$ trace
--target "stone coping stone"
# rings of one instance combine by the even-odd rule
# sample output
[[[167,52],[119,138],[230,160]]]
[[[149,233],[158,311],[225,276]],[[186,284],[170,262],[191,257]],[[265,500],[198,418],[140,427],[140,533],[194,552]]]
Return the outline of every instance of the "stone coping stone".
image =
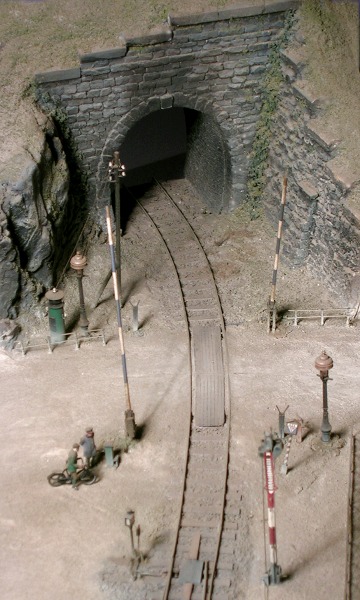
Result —
[[[150,34],[146,35],[133,37],[125,40],[128,47],[133,46],[142,45],[140,46],[151,45],[172,41],[173,37],[172,29],[170,27],[160,30]]]
[[[119,47],[95,51],[88,53],[79,56],[80,63],[93,63],[98,61],[116,59],[125,57],[130,46],[140,46],[153,45],[172,41],[173,37],[172,25],[193,25],[216,21],[229,20],[235,18],[260,15],[275,12],[280,12],[292,9],[296,9],[300,4],[300,0],[246,0],[243,4],[218,11],[207,12],[182,16],[168,16],[168,27],[156,30],[152,33],[127,39],[120,35],[121,44]],[[55,70],[35,74],[34,78],[36,83],[47,83],[63,81],[80,78],[81,72],[81,68],[75,68],[71,69]]]
[[[80,62],[82,63],[95,62],[101,60],[107,59],[108,60],[113,59],[122,58],[126,55],[127,51],[127,46],[122,40],[123,44],[119,47],[110,49],[95,51],[80,56]]]
[[[352,196],[348,196],[344,202],[344,206],[349,210],[355,219],[360,222],[360,208],[357,201],[352,198],[350,197]]]
[[[283,61],[299,72],[303,69],[306,63],[305,58],[302,52],[298,50],[291,48],[287,48],[285,49],[280,49],[280,55]]]
[[[184,15],[178,16],[170,14],[168,18],[169,25],[180,26],[191,25],[237,18],[261,15],[276,12],[282,12],[298,8],[300,4],[300,0],[255,0],[251,1],[247,1],[243,4],[216,11]]]
[[[316,199],[319,195],[319,193],[316,189],[309,181],[305,180],[302,180],[297,182],[297,184],[306,197],[312,200]]]
[[[72,69],[67,69],[36,73],[34,77],[36,83],[42,83],[63,81],[80,78],[80,68],[74,68]]]
[[[338,159],[332,159],[326,163],[326,164],[335,183],[339,185],[345,191],[350,191],[356,184],[360,182],[360,170],[356,173],[345,166],[339,164]]]
[[[335,139],[327,132],[322,128],[322,125],[317,122],[317,120],[313,119],[312,122],[305,125],[305,131],[308,136],[319,145],[328,153],[331,154],[335,148],[339,145],[341,140]]]
[[[299,99],[305,101],[309,108],[314,109],[321,109],[321,99],[313,95],[313,93],[309,90],[305,84],[301,83],[292,84],[293,94]]]

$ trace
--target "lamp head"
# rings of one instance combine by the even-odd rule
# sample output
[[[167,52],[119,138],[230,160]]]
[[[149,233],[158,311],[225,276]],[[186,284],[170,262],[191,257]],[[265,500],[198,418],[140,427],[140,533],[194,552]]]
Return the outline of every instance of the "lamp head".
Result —
[[[125,516],[125,525],[130,528],[134,525],[135,521],[135,512],[132,510],[128,510]]]
[[[315,368],[319,370],[321,374],[321,372],[326,372],[332,368],[333,366],[333,359],[328,355],[327,354],[325,350],[323,350],[320,356],[317,357],[315,361]]]

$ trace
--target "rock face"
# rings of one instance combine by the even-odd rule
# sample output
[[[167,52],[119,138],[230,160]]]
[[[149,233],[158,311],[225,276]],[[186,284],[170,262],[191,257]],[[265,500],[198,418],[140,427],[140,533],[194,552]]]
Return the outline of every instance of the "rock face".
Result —
[[[16,322],[9,319],[0,319],[0,347],[7,348],[11,349],[13,347],[13,343],[17,336],[20,332],[20,326]]]
[[[45,290],[53,285],[56,256],[54,240],[65,227],[64,217],[68,201],[69,179],[69,172],[61,143],[52,130],[46,133],[43,144],[38,153],[38,158],[28,157],[24,163],[23,173],[16,183],[7,182],[2,185],[0,204],[0,318],[15,318],[20,310],[32,305]]]
[[[18,294],[19,282],[18,256],[8,229],[6,216],[0,206],[0,317],[10,316],[12,313],[11,308]]]

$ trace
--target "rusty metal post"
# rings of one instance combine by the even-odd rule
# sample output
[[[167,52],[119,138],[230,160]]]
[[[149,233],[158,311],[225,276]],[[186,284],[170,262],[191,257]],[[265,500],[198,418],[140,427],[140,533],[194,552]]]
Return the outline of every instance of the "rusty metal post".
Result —
[[[139,301],[135,304],[133,304],[130,300],[130,303],[132,307],[132,328],[133,332],[138,332],[139,327],[138,312]]]
[[[282,413],[276,404],[276,407],[279,413],[279,435],[282,440],[284,440],[285,436],[285,414],[288,408],[289,408],[289,404]]]
[[[319,374],[318,375],[322,381],[323,395],[323,415],[321,427],[321,431],[322,435],[321,438],[324,443],[329,443],[331,436],[331,426],[329,421],[328,410],[327,385],[328,380],[330,379],[328,374],[329,370],[333,367],[333,361],[331,357],[327,355],[325,349],[321,354],[315,361],[315,368],[319,370]]]
[[[78,284],[79,297],[80,311],[80,318],[79,323],[81,331],[84,336],[89,336],[88,328],[89,322],[86,315],[85,302],[84,297],[82,280],[83,278],[83,270],[87,263],[86,257],[78,250],[77,250],[75,255],[71,258],[70,263],[71,268],[75,270],[77,278]]]

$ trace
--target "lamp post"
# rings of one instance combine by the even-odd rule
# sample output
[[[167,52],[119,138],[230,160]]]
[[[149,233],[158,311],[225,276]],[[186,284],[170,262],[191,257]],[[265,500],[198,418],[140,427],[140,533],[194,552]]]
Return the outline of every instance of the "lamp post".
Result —
[[[326,351],[324,349],[320,356],[316,358],[315,363],[315,368],[319,370],[318,376],[322,379],[323,395],[323,417],[321,427],[321,438],[324,443],[329,443],[331,435],[331,426],[329,421],[328,412],[327,386],[327,382],[329,379],[328,371],[333,367],[333,361],[331,357],[327,355]]]
[[[80,307],[80,317],[79,324],[81,329],[84,336],[89,336],[88,327],[89,323],[86,314],[84,297],[82,281],[83,275],[83,270],[87,263],[86,256],[82,255],[81,251],[77,250],[75,255],[71,258],[70,262],[70,266],[75,270],[78,282],[79,295]]]
[[[135,512],[132,510],[128,510],[125,516],[125,525],[129,528],[130,534],[131,548],[133,557],[137,556],[136,555],[134,543],[133,531],[133,527],[135,522]]]

